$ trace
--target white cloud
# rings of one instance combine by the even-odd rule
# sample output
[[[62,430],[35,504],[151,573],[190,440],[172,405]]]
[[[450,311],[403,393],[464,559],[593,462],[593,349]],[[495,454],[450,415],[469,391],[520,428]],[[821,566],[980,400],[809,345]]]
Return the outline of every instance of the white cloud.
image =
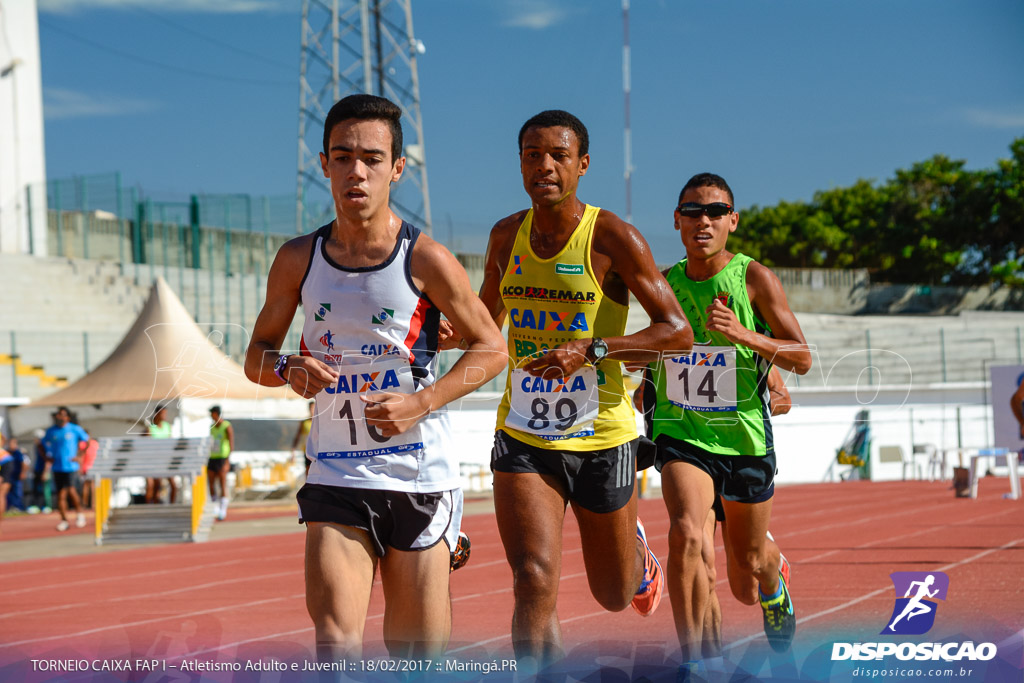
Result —
[[[523,28],[534,30],[542,30],[562,22],[571,14],[564,8],[553,7],[547,2],[542,2],[535,0],[520,0],[516,2],[509,2],[504,12],[507,16],[501,24],[508,27]]]
[[[283,10],[282,0],[38,0],[38,11],[60,14],[69,14],[78,11],[98,9],[120,9],[143,6],[149,10],[169,12],[203,12],[229,14]]]
[[[984,128],[1007,129],[1024,129],[1024,110],[1013,111],[988,109],[970,108],[965,111],[965,117],[971,123]]]
[[[88,117],[117,116],[130,115],[154,110],[158,106],[156,102],[115,96],[105,96],[60,88],[45,87],[44,92],[44,119],[55,120]]]

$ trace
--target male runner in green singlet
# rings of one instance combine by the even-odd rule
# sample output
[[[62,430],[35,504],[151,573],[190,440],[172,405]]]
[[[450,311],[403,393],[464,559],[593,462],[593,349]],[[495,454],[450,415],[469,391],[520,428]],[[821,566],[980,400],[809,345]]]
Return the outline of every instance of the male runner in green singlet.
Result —
[[[657,465],[663,476],[663,493],[670,516],[670,550],[666,576],[683,657],[698,658],[709,597],[708,575],[701,554],[706,537],[705,526],[716,495],[720,496],[728,524],[723,527],[732,595],[745,604],[761,604],[766,634],[773,649],[785,651],[795,634],[795,616],[787,585],[781,578],[782,561],[777,544],[767,536],[776,469],[767,384],[772,364],[803,375],[810,369],[811,356],[798,323],[788,305],[782,286],[771,271],[748,257],[725,250],[728,236],[738,225],[732,192],[725,180],[710,173],[692,177],[682,190],[674,219],[688,257],[669,270],[667,278],[695,330],[694,353],[667,359],[653,368],[657,395],[652,428],[658,448]]]

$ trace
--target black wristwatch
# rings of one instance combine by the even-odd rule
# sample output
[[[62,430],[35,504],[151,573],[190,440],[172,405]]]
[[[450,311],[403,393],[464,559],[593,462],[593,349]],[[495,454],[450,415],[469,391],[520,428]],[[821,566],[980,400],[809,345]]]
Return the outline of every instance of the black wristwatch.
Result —
[[[609,351],[607,343],[601,337],[594,337],[587,351],[587,356],[593,359],[593,363],[596,365],[606,357]]]

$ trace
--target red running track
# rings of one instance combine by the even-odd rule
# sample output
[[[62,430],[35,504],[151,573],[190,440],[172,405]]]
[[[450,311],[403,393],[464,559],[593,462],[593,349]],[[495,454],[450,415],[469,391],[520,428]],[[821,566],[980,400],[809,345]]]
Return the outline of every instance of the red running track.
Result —
[[[21,671],[30,659],[148,658],[223,661],[260,657],[309,658],[314,634],[303,604],[303,534],[294,533],[6,563],[0,557],[0,680],[11,680],[4,671]],[[1006,479],[983,479],[979,499],[955,499],[947,482],[852,482],[782,487],[777,490],[770,530],[793,565],[792,592],[798,615],[797,649],[808,651],[842,640],[876,640],[894,606],[894,590],[888,574],[897,571],[942,571],[949,575],[950,587],[928,639],[1001,639],[1024,632],[1024,501],[1003,499]],[[512,608],[511,575],[504,558],[493,514],[466,516],[463,527],[473,539],[471,562],[452,576],[454,623],[450,652],[474,660],[508,657]],[[570,511],[566,518],[563,566],[558,608],[567,652],[584,651],[606,640],[658,658],[678,651],[667,595],[656,615],[645,619],[628,610],[614,615],[603,611],[589,594],[580,551],[578,530]],[[719,535],[718,571],[727,657],[764,644],[759,608],[741,605],[729,594]],[[668,523],[661,500],[640,500],[640,509],[653,551],[665,559]],[[381,655],[383,599],[375,587],[366,626],[367,655]],[[108,680],[91,674],[62,673],[37,680]],[[109,680],[143,680],[144,674],[113,674]],[[14,525],[4,521],[5,538]]]

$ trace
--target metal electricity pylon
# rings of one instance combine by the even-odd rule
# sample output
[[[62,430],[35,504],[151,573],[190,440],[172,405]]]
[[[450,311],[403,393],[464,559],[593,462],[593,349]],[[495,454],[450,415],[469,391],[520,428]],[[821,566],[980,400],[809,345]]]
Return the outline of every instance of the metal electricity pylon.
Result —
[[[298,233],[307,232],[332,219],[334,211],[327,180],[323,178],[318,154],[322,149],[323,123],[331,106],[342,97],[355,93],[370,93],[388,98],[401,108],[406,165],[402,180],[391,192],[391,208],[404,219],[430,233],[431,220],[416,56],[424,52],[423,44],[414,38],[411,0],[303,0],[298,147],[298,169],[296,222]]]

